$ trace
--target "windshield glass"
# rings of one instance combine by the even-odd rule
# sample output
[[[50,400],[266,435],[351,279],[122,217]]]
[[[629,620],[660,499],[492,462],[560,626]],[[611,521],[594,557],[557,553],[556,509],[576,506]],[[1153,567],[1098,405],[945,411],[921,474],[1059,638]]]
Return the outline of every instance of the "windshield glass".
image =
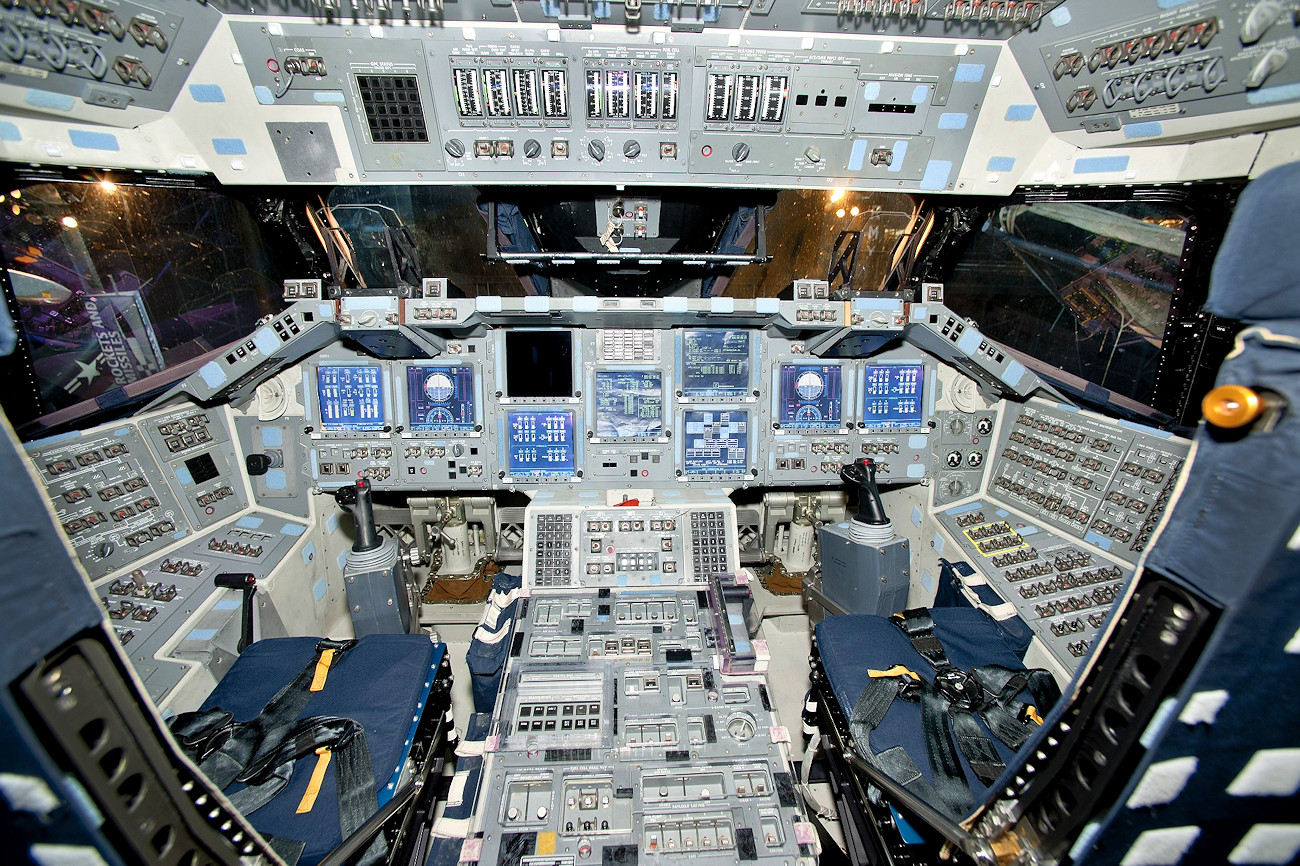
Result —
[[[628,286],[645,288],[644,294],[723,295],[746,298],[776,297],[799,278],[829,280],[832,289],[877,290],[889,273],[896,244],[912,220],[918,203],[911,194],[846,192],[838,190],[787,190],[762,194],[766,212],[766,251],[772,261],[701,273],[700,269],[675,271],[672,279],[650,281],[629,270],[621,279]],[[410,282],[412,275],[403,273],[402,237],[409,236],[420,277],[445,277],[467,296],[573,293],[562,285],[571,277],[580,292],[584,276],[561,266],[545,270],[545,280],[501,262],[487,260],[487,209],[480,201],[480,191],[469,187],[382,187],[335,187],[328,200],[336,224],[346,230],[361,278],[374,285],[397,272]],[[540,208],[536,191],[521,192],[519,208],[544,230],[544,238],[519,238],[529,220],[506,221],[515,210],[498,210],[498,246],[503,249],[559,251],[546,246],[556,238],[596,237],[601,226],[594,222],[592,203],[613,196],[608,190],[597,193],[576,189],[556,190]],[[686,227],[677,234],[687,247],[698,246],[700,226],[708,224],[717,236],[717,252],[756,252],[754,220],[730,202],[717,206],[710,219],[699,212],[724,195],[663,191],[664,204],[654,229],[659,236],[673,237],[675,227]],[[510,201],[510,190],[491,192],[498,202]],[[622,249],[637,244],[636,235],[629,230]],[[606,278],[588,283],[605,288],[619,281]],[[688,203],[686,209],[679,208],[675,196]],[[624,198],[639,200],[631,191]]]
[[[271,278],[258,227],[244,206],[219,193],[203,190],[135,187],[108,183],[42,183],[0,195],[0,245],[16,302],[18,328],[34,373],[38,414],[50,413],[168,370],[250,334],[259,318],[282,309],[280,281]]]
[[[1005,206],[993,212],[958,265],[946,288],[946,301],[957,313],[974,320],[983,332],[1055,369],[1150,406],[1171,303],[1177,285],[1188,219],[1185,211],[1176,205],[1135,201],[1107,202],[1045,202]]]

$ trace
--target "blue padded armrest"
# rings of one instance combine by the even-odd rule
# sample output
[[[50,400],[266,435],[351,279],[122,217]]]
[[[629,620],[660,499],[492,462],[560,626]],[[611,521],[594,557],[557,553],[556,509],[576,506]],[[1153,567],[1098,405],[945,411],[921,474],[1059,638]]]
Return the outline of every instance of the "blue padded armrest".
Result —
[[[331,715],[349,718],[364,726],[374,768],[379,806],[391,799],[446,647],[420,635],[369,635],[359,640],[330,671],[323,689],[312,696],[300,717]],[[317,637],[266,639],[249,646],[204,703],[202,709],[217,707],[232,713],[237,721],[247,721],[259,714],[266,702],[315,658]],[[299,760],[290,783],[278,797],[247,817],[258,831],[307,843],[300,865],[314,864],[341,842],[335,793],[336,764],[331,762],[312,812],[302,815],[294,814],[308,784],[316,758]]]

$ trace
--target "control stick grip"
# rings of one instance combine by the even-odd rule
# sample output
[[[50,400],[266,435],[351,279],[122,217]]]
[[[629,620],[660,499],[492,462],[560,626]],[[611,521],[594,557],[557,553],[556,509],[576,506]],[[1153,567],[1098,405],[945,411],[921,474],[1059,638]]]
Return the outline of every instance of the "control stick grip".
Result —
[[[843,480],[858,487],[859,493],[858,511],[854,516],[854,520],[876,526],[882,526],[890,523],[883,506],[875,477],[876,469],[874,461],[869,458],[860,458],[851,464],[844,466],[840,474]]]
[[[253,600],[256,589],[256,577],[251,573],[220,573],[215,576],[214,585],[219,588],[235,589],[242,590],[241,619],[241,634],[236,650],[241,653],[253,642],[254,616]]]
[[[360,553],[376,549],[382,545],[374,520],[372,494],[370,481],[363,478],[356,481],[355,486],[340,488],[335,495],[340,505],[349,511],[353,516],[356,528],[356,538],[352,548],[353,552]]]

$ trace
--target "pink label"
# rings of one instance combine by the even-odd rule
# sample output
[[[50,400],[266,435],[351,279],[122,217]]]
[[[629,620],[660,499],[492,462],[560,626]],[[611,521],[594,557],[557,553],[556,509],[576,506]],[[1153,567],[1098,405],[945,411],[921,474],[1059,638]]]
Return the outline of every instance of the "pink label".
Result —
[[[470,862],[477,863],[481,857],[482,847],[482,838],[468,838],[463,841],[460,857],[460,863]],[[799,825],[795,824],[796,833],[797,835]]]
[[[777,743],[790,743],[790,735],[788,729],[784,726],[772,726],[770,729],[770,737],[772,742]]]

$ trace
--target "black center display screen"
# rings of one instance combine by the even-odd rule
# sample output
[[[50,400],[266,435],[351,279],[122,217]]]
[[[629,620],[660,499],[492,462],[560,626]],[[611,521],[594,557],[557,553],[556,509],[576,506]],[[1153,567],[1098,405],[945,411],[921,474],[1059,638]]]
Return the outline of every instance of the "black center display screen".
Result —
[[[778,420],[782,428],[808,430],[838,428],[842,421],[841,367],[837,365],[784,364],[780,367]]]
[[[376,365],[337,365],[317,367],[317,393],[320,410],[322,430],[330,431],[371,431],[383,429],[386,423],[384,406],[382,369]]]
[[[686,411],[683,418],[684,436],[683,471],[688,475],[734,475],[743,473],[747,470],[748,412],[741,410],[705,410],[701,411]]]
[[[604,439],[649,438],[663,436],[663,385],[661,371],[624,371],[598,370],[595,374],[596,398],[596,437]]]
[[[508,437],[508,467],[511,477],[572,477],[575,472],[574,416],[570,410],[520,410],[507,413]]]
[[[549,398],[573,397],[573,359],[572,336],[566,331],[509,330],[505,335],[506,375],[506,396],[514,398],[542,397]]]
[[[925,369],[923,364],[893,364],[868,366],[865,371],[865,387],[863,420],[867,428],[919,428],[923,426],[923,386]]]
[[[457,431],[472,431],[475,427],[475,404],[473,367],[463,366],[414,366],[407,369],[409,428],[412,432]]]
[[[693,329],[683,332],[682,369],[682,394],[687,397],[733,397],[746,396],[750,389],[751,333],[743,330],[723,329]]]

